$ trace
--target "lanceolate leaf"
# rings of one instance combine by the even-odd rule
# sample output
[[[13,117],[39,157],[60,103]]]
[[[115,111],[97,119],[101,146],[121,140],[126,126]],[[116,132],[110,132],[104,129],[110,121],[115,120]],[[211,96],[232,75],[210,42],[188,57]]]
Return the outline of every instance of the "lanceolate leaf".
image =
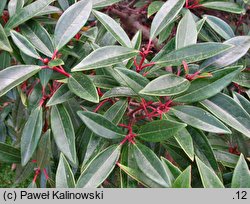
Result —
[[[93,2],[93,7],[96,8],[100,8],[108,6],[116,3],[122,0],[92,0]]]
[[[33,45],[29,42],[27,38],[15,31],[11,31],[11,36],[14,42],[21,51],[27,55],[37,59],[38,59],[42,58],[40,56]]]
[[[8,33],[10,29],[14,28],[30,19],[38,14],[41,10],[45,8],[51,3],[55,1],[56,0],[38,0],[21,9],[10,18],[5,27]]]
[[[81,29],[84,26],[88,19],[91,12],[92,6],[92,1],[83,0],[74,4],[67,9],[63,14],[58,21],[55,29],[55,33],[54,42],[56,50],[60,49],[72,39]]]
[[[194,44],[197,42],[197,38],[198,34],[197,31],[196,24],[193,17],[191,12],[188,10],[187,9],[186,13],[178,25],[176,36],[176,49],[179,49],[186,46]]]
[[[106,92],[105,93],[102,97],[101,100],[103,100],[107,98],[118,97],[130,97],[138,95],[130,88],[128,87],[116,87],[114,88],[113,88],[110,90]]]
[[[193,141],[191,136],[187,130],[188,129],[184,128],[182,129],[174,136],[177,142],[183,150],[192,161],[194,160],[194,150]]]
[[[8,7],[9,14],[10,18],[12,16],[21,9],[24,5],[24,0],[11,0],[10,2],[9,0]]]
[[[238,102],[249,115],[250,115],[250,101],[246,98],[238,93],[234,92],[233,91],[233,96],[234,100]]]
[[[35,74],[41,69],[40,66],[32,65],[17,65],[5,69],[1,71],[0,72],[0,82],[1,80],[0,87],[0,96],[4,95],[6,93],[10,90],[29,78]]]
[[[109,147],[100,153],[94,158],[93,159],[84,170],[78,180],[76,186],[78,188],[95,188],[97,187],[107,178],[114,168],[118,159],[119,159],[121,146],[115,145]]]
[[[133,49],[120,46],[107,46],[105,47],[99,48],[86,57],[77,65],[71,70],[74,71],[78,71],[94,69],[99,68],[107,67],[115,64],[120,63],[133,57],[137,55],[138,51]]]
[[[101,115],[96,113],[79,111],[77,113],[81,119],[89,129],[90,129],[96,134],[100,136],[105,138],[112,139],[124,138],[125,136],[125,135],[121,129]]]
[[[170,179],[171,183],[173,183],[181,173],[180,169],[177,167],[164,157],[161,157],[161,161]]]
[[[63,85],[58,89],[57,90],[50,99],[47,103],[46,106],[51,106],[59,104],[67,101],[75,96],[76,95],[71,92],[66,84],[65,84]]]
[[[200,103],[204,106],[211,112],[221,120],[228,125],[232,127],[245,135],[249,137],[250,135],[250,115],[235,101],[230,97],[224,94],[220,93],[215,96],[209,99],[203,101]]]
[[[207,166],[197,157],[196,156],[196,161],[200,175],[202,183],[205,189],[206,188],[224,188],[223,184],[217,176],[212,169]]]
[[[12,163],[20,163],[21,159],[21,155],[20,150],[4,143],[0,142],[0,160],[1,162]]]
[[[174,182],[172,186],[174,188],[191,188],[191,166],[190,166],[186,168],[177,178]]]
[[[153,1],[148,7],[147,16],[148,18],[160,10],[161,7],[163,6],[164,2],[160,1]]]
[[[88,76],[81,73],[73,73],[69,78],[68,82],[68,86],[71,91],[75,94],[81,98],[92,102],[97,103],[99,102],[99,97],[96,89],[93,83],[89,78]]]
[[[75,186],[75,181],[74,176],[69,164],[68,163],[66,159],[62,153],[61,152],[60,159],[57,169],[56,176],[56,188],[74,188]]]
[[[129,87],[135,92],[137,93],[141,91],[149,82],[149,80],[148,79],[133,71],[125,68],[116,68],[114,69],[121,78],[127,85]]]
[[[153,142],[161,142],[168,139],[174,135],[186,126],[186,124],[172,121],[168,120],[157,120],[159,121],[155,121],[148,123],[140,128],[140,130],[138,134],[137,133],[137,137],[143,140]]]
[[[209,43],[200,43],[192,45],[187,46],[172,52],[162,57],[159,61],[155,62],[157,64],[155,65],[168,66],[177,66],[181,65],[184,60],[188,63],[195,62],[209,58],[224,52],[232,47],[231,45],[228,45],[220,43],[211,42]],[[151,69],[150,72],[155,71],[154,69]]]
[[[117,22],[107,15],[105,14],[94,10],[93,13],[97,18],[103,25],[114,37],[121,45],[127,47],[131,47],[131,45],[132,45],[130,40],[126,33]]]
[[[164,3],[160,10],[157,13],[152,23],[150,33],[150,39],[154,39],[163,29],[169,25],[178,14],[183,6],[185,2],[185,0],[169,0],[165,3]]]
[[[229,134],[232,132],[226,126],[211,114],[208,112],[200,108],[193,106],[189,106],[186,105],[182,106],[177,106],[173,108],[172,109],[177,117],[181,120],[189,125],[208,132],[211,132],[223,134]]]
[[[147,187],[154,188],[162,188],[162,186],[152,180],[145,175],[141,170],[137,169],[133,169],[129,167],[125,166],[121,164],[118,164],[119,167],[127,174],[132,178],[139,182],[143,185]]]
[[[42,116],[43,111],[41,107],[40,106],[38,107],[32,111],[27,122],[26,123],[22,133],[21,142],[21,151],[22,165],[25,166],[28,162],[32,156],[38,144],[40,137],[42,133],[42,129],[43,125]]]
[[[240,85],[241,86],[245,87],[250,88],[250,72],[248,71],[244,72],[246,71],[243,71],[237,75],[233,80],[233,82],[234,82]]]
[[[202,131],[188,126],[187,129],[193,140],[194,149],[195,155],[199,157],[208,167],[212,168],[217,175],[221,178],[221,173],[217,162],[215,157],[214,152],[210,143],[206,135]]]
[[[124,114],[126,110],[128,105],[127,100],[122,100],[122,99],[118,101],[114,104],[105,112],[104,117],[111,121],[115,124],[117,125],[121,120],[122,119]]]
[[[52,57],[54,48],[53,45],[50,35],[48,33],[38,22],[34,21],[29,21],[28,23],[21,26],[21,31],[26,37],[35,47],[38,50],[44,54],[49,57]]]
[[[155,182],[159,184],[163,187],[170,187],[170,181],[168,176],[163,166],[163,165],[159,159],[152,150],[145,146],[137,142],[133,146],[133,153],[136,160],[138,166],[142,172]]]
[[[244,158],[243,154],[241,154],[236,166],[234,170],[234,174],[233,175],[231,187],[234,188],[249,188],[250,186],[250,171],[248,166]]]
[[[212,9],[224,11],[232,13],[240,14],[245,12],[244,8],[240,7],[238,4],[231,2],[227,2],[216,1],[212,2],[209,2],[201,4],[202,7],[203,5],[203,7]]]
[[[1,24],[0,25],[0,49],[10,52],[11,52],[13,51],[10,44],[6,34]]]
[[[63,105],[59,104],[60,105],[53,106],[51,112],[51,126],[54,138],[57,145],[59,149],[71,162],[75,164],[77,160],[76,158],[75,139],[75,135],[73,125],[70,117],[69,114],[66,109]]]
[[[205,15],[204,18],[208,24],[209,24],[211,28],[215,30],[220,36],[227,40],[234,37],[235,36],[233,31],[232,29],[226,22],[219,18],[214,16],[209,15]]]
[[[223,44],[233,46],[225,52],[217,55],[203,62],[200,67],[202,70],[207,72],[208,71],[221,68],[232,64],[237,61],[246,54],[250,47],[250,36],[239,36],[232,38],[224,42]]]
[[[204,78],[197,79],[193,81],[192,82],[188,90],[175,98],[174,101],[180,102],[189,103],[200,101],[213,96],[220,92],[221,90],[230,84],[235,76],[239,73],[242,68],[241,66],[233,66],[231,67],[226,68],[213,72],[212,73],[212,77]]]
[[[41,137],[37,150],[36,154],[37,166],[41,169],[45,168],[50,164],[51,154],[51,131],[49,128]]]
[[[141,94],[159,96],[167,96],[176,95],[185,91],[189,88],[190,84],[190,82],[184,78],[176,76],[177,75],[171,74],[167,74],[157,78],[149,83],[148,83],[144,89],[140,91]]]

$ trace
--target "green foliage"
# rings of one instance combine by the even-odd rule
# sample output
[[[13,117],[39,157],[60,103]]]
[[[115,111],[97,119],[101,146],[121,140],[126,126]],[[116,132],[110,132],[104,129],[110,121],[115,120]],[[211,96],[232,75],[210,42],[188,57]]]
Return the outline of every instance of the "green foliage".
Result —
[[[0,187],[25,187],[90,188],[101,187],[130,188],[135,187],[168,188],[190,188],[194,187],[215,188],[250,188],[249,160],[250,156],[250,71],[250,47],[249,8],[243,1],[202,1],[169,0],[165,1],[91,0],[74,1],[70,0],[14,0],[10,1],[4,0],[0,5],[1,16],[0,25]],[[11,164],[15,171],[10,170]]]

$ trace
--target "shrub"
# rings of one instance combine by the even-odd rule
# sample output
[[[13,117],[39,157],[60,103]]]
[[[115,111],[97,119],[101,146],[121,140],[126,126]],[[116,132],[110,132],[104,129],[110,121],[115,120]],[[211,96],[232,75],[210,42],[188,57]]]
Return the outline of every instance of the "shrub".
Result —
[[[250,135],[250,93],[249,70],[250,60],[248,51],[250,47],[249,1],[202,1],[186,0],[150,1],[134,0],[130,1],[108,0],[77,1],[73,0],[10,0],[3,0],[0,6],[2,17],[0,27],[0,59],[1,64],[0,79],[0,162],[12,164],[16,172],[16,183],[21,182],[33,175],[30,187],[120,187],[124,188],[139,187],[172,187],[176,188],[193,187],[217,188],[224,187],[250,187],[249,159]]]

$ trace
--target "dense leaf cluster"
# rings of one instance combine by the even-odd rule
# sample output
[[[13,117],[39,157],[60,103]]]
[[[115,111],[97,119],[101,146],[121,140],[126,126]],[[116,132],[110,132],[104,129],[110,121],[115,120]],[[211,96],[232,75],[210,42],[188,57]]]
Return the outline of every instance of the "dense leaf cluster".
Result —
[[[136,187],[168,187],[179,188],[202,187],[206,188],[241,187],[250,187],[249,161],[250,155],[250,54],[249,1],[206,1],[182,0],[150,1],[134,0],[130,1],[108,0],[2,0],[0,4],[1,21],[0,26],[0,162],[11,164],[16,173],[15,183],[19,183],[33,175],[34,179],[30,183],[30,187],[58,187],[62,188],[113,187],[131,188]]]

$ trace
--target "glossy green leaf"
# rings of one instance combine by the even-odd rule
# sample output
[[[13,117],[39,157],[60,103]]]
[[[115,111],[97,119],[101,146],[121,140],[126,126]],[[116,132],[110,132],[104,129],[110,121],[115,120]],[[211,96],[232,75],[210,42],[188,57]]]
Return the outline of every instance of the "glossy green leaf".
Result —
[[[67,101],[75,96],[76,95],[71,92],[66,84],[65,84],[63,85],[58,89],[57,90],[49,100],[46,105],[48,108],[48,106],[52,106],[55,105],[60,104]]]
[[[34,45],[37,50],[49,57],[52,57],[54,48],[50,35],[48,33],[45,28],[36,21],[31,20],[27,23],[20,26],[22,34]]]
[[[112,171],[116,165],[116,163],[119,159],[121,146],[115,145],[109,147],[100,153],[94,158],[90,162],[86,168],[84,170],[78,180],[76,186],[78,188],[95,188],[99,186],[109,175]]]
[[[61,8],[65,11],[70,5],[68,0],[58,0],[58,2]]]
[[[58,66],[64,65],[64,61],[61,59],[53,59],[55,60],[50,60],[48,64],[49,67],[52,68]]]
[[[56,0],[38,0],[28,5],[21,9],[11,17],[5,26],[5,30],[6,29],[8,33],[10,29],[14,28],[23,23],[27,21],[37,15],[41,10],[45,8],[51,3],[55,1]]]
[[[177,50],[173,51],[166,55],[161,58],[159,59],[161,60],[154,62],[157,64],[155,65],[168,66],[177,66],[181,65],[184,60],[187,63],[197,62],[198,61],[210,58],[223,52],[224,52],[232,47],[232,45],[228,45],[220,43],[212,42],[208,42],[210,43],[200,43],[192,45],[187,46]],[[150,72],[156,71],[160,67],[156,68],[158,67],[151,69]]]
[[[218,69],[232,64],[235,62],[236,62],[246,54],[250,47],[250,36],[239,36],[232,38],[224,42],[223,44],[233,46],[225,52],[217,55],[211,58],[206,60],[201,64],[200,69],[207,72],[211,70]]]
[[[172,186],[174,188],[191,188],[191,166],[190,166],[186,168],[177,178],[174,182]]]
[[[51,126],[54,138],[58,148],[71,162],[75,164],[77,160],[76,155],[75,138],[75,134],[72,122],[69,114],[65,107],[63,105],[59,104],[60,105],[53,106],[51,110]]]
[[[150,35],[150,39],[154,39],[164,28],[168,26],[178,14],[182,8],[185,2],[185,0],[167,0],[169,1],[165,2],[161,8],[157,13],[154,18],[151,26]]]
[[[47,7],[40,11],[36,16],[37,17],[45,15],[53,14],[57,14],[61,13],[61,10],[55,6],[47,6]]]
[[[64,155],[61,152],[60,159],[57,169],[56,176],[56,188],[75,188],[75,181],[74,176],[69,164],[66,159]]]
[[[0,70],[4,70],[3,69],[8,67],[11,66],[11,55],[6,51],[2,51],[0,55]]]
[[[110,77],[106,75],[96,75],[94,76],[89,76],[91,80],[92,80],[96,87],[102,88],[105,89],[109,89],[119,86],[119,83],[111,77]]]
[[[118,68],[118,67],[114,69],[118,75],[127,85],[129,87],[135,92],[137,93],[141,91],[149,82],[149,80],[141,75],[131,70],[124,68]]]
[[[203,17],[211,28],[216,32],[222,37],[227,40],[231,38],[235,37],[234,32],[230,26],[226,22],[219,18],[215,16],[208,15],[204,15],[204,17]]]
[[[102,115],[90,112],[88,112],[78,111],[77,113],[78,115],[88,128],[90,129],[96,134],[102,137],[109,139],[115,139],[124,138],[125,136],[125,135],[122,130],[113,123],[108,120],[104,117]]]
[[[220,178],[222,177],[221,174],[218,163],[217,163],[215,155],[211,145],[207,137],[204,133],[203,131],[188,126],[187,129],[193,140],[194,149],[195,155],[199,157],[207,166],[214,170],[214,171]]]
[[[74,4],[67,9],[62,15],[57,22],[55,30],[54,43],[56,50],[59,50],[73,38],[81,29],[84,26],[88,19],[90,15],[92,7],[92,1],[83,0]]]
[[[122,0],[92,0],[93,2],[93,8],[96,8],[94,9],[99,8],[100,8],[108,6],[116,3]]]
[[[121,99],[114,104],[105,112],[104,117],[111,121],[113,123],[117,125],[122,119],[125,112],[128,106],[128,104],[127,100],[123,100]]]
[[[23,1],[25,0],[13,0],[9,1],[8,6],[8,10],[10,18],[12,16],[17,12],[23,7],[25,2]]]
[[[0,87],[0,96],[4,95],[6,93],[10,90],[29,78],[35,74],[41,69],[40,66],[32,65],[17,65],[5,69],[1,71],[0,72],[0,82],[1,80]]]
[[[217,176],[212,169],[207,166],[197,157],[196,156],[196,161],[200,175],[202,183],[205,189],[206,188],[224,188],[223,184]]]
[[[245,160],[243,154],[241,154],[236,166],[234,170],[232,181],[231,188],[249,188],[250,186],[250,171],[246,161]]]
[[[131,42],[128,36],[121,26],[114,20],[112,18],[105,14],[101,12],[97,11],[94,10],[93,13],[96,17],[102,24],[113,36],[121,45],[127,47],[131,47]]]
[[[7,1],[8,0],[2,0],[2,3],[0,5],[0,13],[2,13],[5,8]]]
[[[24,127],[22,134],[21,141],[21,151],[22,165],[25,166],[31,158],[33,154],[37,147],[40,137],[42,133],[43,122],[42,119],[43,111],[41,107],[40,106],[38,107],[32,111],[30,116]]]
[[[245,135],[249,137],[250,135],[250,115],[235,101],[230,97],[224,94],[220,93],[215,96],[209,99],[203,101],[200,103],[204,106],[211,112],[221,120],[228,125],[232,127]]]
[[[148,18],[160,10],[161,7],[163,6],[164,2],[160,1],[154,1],[148,6],[147,15]]]
[[[184,128],[182,129],[174,136],[177,142],[183,150],[192,161],[194,160],[194,150],[193,141],[191,136],[187,130],[185,129],[187,128]]]
[[[170,179],[171,183],[173,183],[178,177],[182,172],[181,173],[180,169],[170,162],[170,161],[163,157],[161,157],[161,161]]]
[[[138,54],[138,51],[130,48],[119,46],[107,46],[105,47],[99,48],[91,53],[72,69],[72,71],[78,71],[94,69],[99,68],[107,67],[115,64],[120,63],[131,58],[132,58]]]
[[[41,137],[37,150],[36,155],[37,165],[40,169],[44,169],[45,168],[50,164],[51,154],[51,131],[49,128]]]
[[[86,100],[90,101],[94,103],[98,103],[99,101],[99,97],[96,89],[92,81],[90,80],[88,76],[83,74],[84,73],[74,73],[69,77],[68,84],[70,91],[77,95],[79,97]]]
[[[103,100],[107,98],[124,97],[130,97],[138,95],[130,88],[128,87],[115,87],[106,92],[105,93],[102,97],[101,100]]]
[[[118,165],[121,169],[123,171],[132,178],[137,181],[143,185],[147,187],[154,188],[161,188],[163,187],[149,178],[139,169],[134,168],[134,169],[131,168],[121,164],[118,164]]]
[[[192,14],[188,9],[180,22],[179,22],[178,26],[175,41],[176,39],[176,49],[181,49],[179,48],[185,47],[189,45],[196,44],[198,35],[195,21]]]
[[[229,67],[213,72],[212,73],[212,77],[204,78],[199,78],[194,80],[187,91],[174,98],[174,101],[180,102],[189,103],[200,101],[213,96],[220,92],[222,90],[231,83],[234,78],[240,71],[242,67],[240,66],[231,66],[233,67]]]
[[[159,159],[151,149],[137,142],[133,146],[133,154],[136,160],[138,166],[141,171],[147,176],[155,182],[162,186],[163,187],[170,187],[170,180],[163,166],[163,165]]]
[[[8,39],[6,34],[1,24],[0,25],[0,49],[3,50],[8,51],[6,52],[11,52],[13,51]]]
[[[208,112],[198,107],[185,105],[181,105],[183,106],[176,106],[172,109],[176,116],[181,120],[189,125],[194,127],[208,132],[212,132],[222,134],[229,134],[232,132],[225,125],[211,114]]]
[[[232,13],[240,14],[245,12],[245,9],[241,7],[237,4],[232,2],[227,2],[216,1],[212,2],[209,2],[201,4],[201,6],[206,8],[218,10]]]
[[[187,126],[185,125],[187,124],[172,121],[170,120],[156,120],[158,121],[153,121],[148,123],[145,125],[141,126],[141,127],[137,135],[137,137],[143,140],[153,142],[161,142],[168,139],[176,134],[182,129]]]
[[[224,166],[231,168],[235,168],[236,165],[238,160],[239,160],[239,156],[236,155],[228,152],[228,150],[224,151],[215,149],[213,150],[217,161],[221,163]]]
[[[15,148],[14,147],[4,143],[0,142],[0,160],[1,162],[12,163],[20,163],[21,159],[21,154],[19,149]]]
[[[233,92],[233,96],[234,100],[240,104],[246,112],[250,115],[250,101],[248,99],[236,92]]]
[[[173,74],[167,74],[157,78],[146,85],[146,87],[140,91],[141,94],[159,96],[167,96],[176,95],[185,91],[189,88],[190,84],[190,83],[187,79],[177,76]]]
[[[12,38],[17,47],[24,53],[29,56],[34,58],[38,59],[42,58],[40,56],[33,45],[29,42],[27,38],[17,32],[13,30],[11,32],[10,30],[11,36]]]
[[[241,86],[245,87],[250,88],[250,72],[244,72],[244,71],[240,73],[233,79],[233,83],[234,82],[240,85]]]

